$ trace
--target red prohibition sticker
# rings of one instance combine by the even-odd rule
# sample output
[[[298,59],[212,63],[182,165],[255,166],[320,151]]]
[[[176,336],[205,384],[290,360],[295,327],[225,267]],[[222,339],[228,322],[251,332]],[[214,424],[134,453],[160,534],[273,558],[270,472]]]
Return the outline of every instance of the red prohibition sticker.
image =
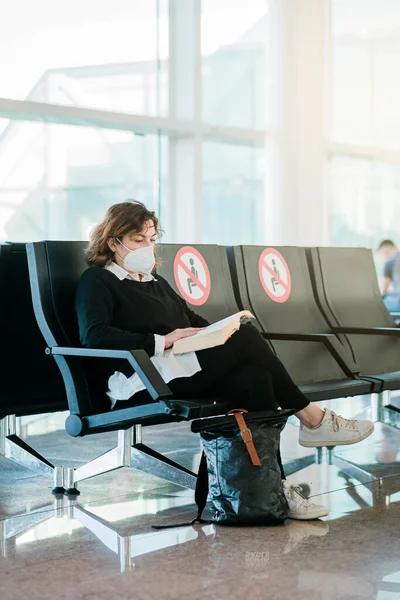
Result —
[[[291,278],[288,266],[282,255],[276,250],[272,248],[266,248],[261,254],[259,261],[259,275],[261,283],[267,295],[275,302],[282,303],[288,300],[291,292]]]
[[[211,291],[211,280],[209,270],[205,260],[199,251],[194,248],[189,246],[184,246],[177,253],[174,262],[174,276],[176,284],[180,293],[185,300],[191,304],[197,306],[203,305],[208,299]]]

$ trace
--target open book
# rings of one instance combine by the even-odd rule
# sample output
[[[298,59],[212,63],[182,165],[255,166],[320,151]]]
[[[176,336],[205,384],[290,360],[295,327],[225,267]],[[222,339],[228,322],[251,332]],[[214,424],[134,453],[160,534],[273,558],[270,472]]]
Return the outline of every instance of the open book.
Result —
[[[223,345],[230,338],[232,334],[240,328],[241,323],[255,318],[250,311],[244,310],[209,326],[192,336],[181,339],[174,343],[173,348],[174,354],[180,354],[214,347],[219,345]]]

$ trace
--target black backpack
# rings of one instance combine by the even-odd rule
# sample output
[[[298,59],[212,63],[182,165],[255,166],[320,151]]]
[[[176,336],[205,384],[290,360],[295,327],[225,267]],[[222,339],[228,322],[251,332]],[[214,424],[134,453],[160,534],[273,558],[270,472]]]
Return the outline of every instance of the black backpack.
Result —
[[[207,522],[201,517],[206,504],[208,492],[215,512],[212,521],[221,525],[269,525],[282,523],[288,516],[289,511],[282,484],[282,476],[278,460],[281,433],[289,416],[293,414],[293,410],[266,411],[249,413],[242,409],[235,409],[223,417],[207,418],[193,421],[191,428],[193,432],[200,433],[203,450],[196,484],[195,499],[198,509],[198,513],[191,523],[184,523],[170,527]]]

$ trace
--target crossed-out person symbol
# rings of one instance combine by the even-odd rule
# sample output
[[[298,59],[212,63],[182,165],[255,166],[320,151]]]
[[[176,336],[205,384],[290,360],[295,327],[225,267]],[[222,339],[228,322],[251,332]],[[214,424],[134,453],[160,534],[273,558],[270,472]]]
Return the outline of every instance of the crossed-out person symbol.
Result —
[[[198,271],[195,267],[194,259],[192,258],[191,257],[189,261],[190,265],[190,269],[194,276],[198,279]],[[187,283],[190,295],[191,294],[192,296],[192,288],[196,286],[198,285],[196,284],[192,278],[188,277],[187,279]]]
[[[275,277],[271,277],[271,282],[274,292],[276,291],[276,286],[279,285],[280,285],[280,283]],[[275,259],[273,258],[271,262],[272,262],[273,269],[277,276],[278,277],[280,277],[280,273],[278,268],[277,268]]]

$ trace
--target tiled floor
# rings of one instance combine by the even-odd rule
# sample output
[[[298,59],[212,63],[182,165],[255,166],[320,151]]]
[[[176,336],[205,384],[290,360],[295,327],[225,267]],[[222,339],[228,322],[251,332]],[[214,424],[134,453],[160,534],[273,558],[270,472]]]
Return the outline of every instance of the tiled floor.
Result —
[[[81,494],[76,501],[50,496],[51,482],[0,457],[0,600],[14,600],[55,598],[73,600],[120,599],[213,599],[342,600],[364,598],[379,600],[400,600],[400,466],[398,460],[400,431],[377,422],[374,435],[357,446],[346,447],[337,453],[371,473],[370,480],[362,485],[331,464],[312,465],[288,478],[290,482],[306,483],[308,493],[330,508],[329,517],[315,522],[288,521],[280,527],[250,528],[223,528],[210,524],[156,531],[151,525],[186,521],[194,516],[193,493],[144,474],[127,470],[116,471],[81,483]],[[23,431],[29,442],[55,463],[73,462],[77,465],[109,449],[115,443],[116,435],[108,434],[81,440],[69,438],[62,429],[62,414],[25,421]],[[187,467],[196,468],[199,456],[199,441],[186,424],[145,429],[144,441]],[[288,423],[282,439],[284,461],[311,454],[297,444],[297,427]],[[367,399],[330,403],[345,416],[371,416]]]

